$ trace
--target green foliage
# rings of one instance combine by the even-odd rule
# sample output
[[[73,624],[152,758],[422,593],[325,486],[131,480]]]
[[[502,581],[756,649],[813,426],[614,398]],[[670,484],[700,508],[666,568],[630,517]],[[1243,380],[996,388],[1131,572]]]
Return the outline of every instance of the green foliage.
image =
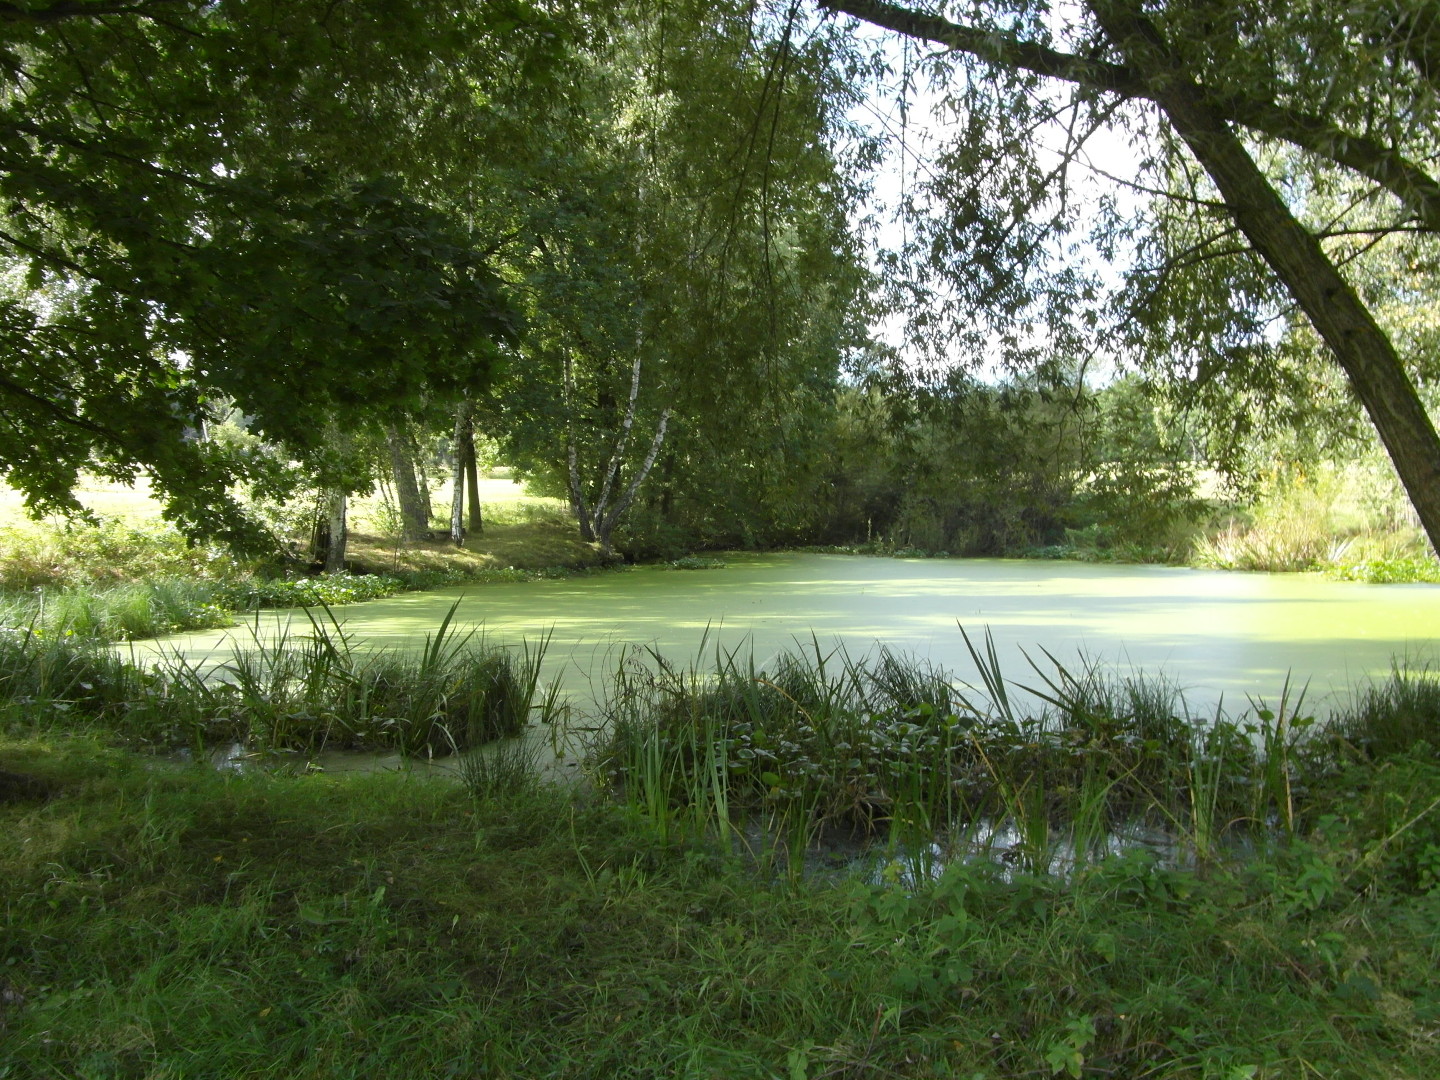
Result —
[[[456,212],[438,207],[410,150],[422,134],[421,116],[471,100],[493,82],[492,32],[525,54],[551,21],[520,3],[439,9],[405,3],[366,13],[319,3],[242,3],[168,6],[161,18],[145,4],[104,14],[67,10],[57,17],[5,21],[4,199],[10,225],[0,249],[20,272],[0,304],[0,350],[7,360],[1,391],[9,419],[0,448],[6,474],[37,510],[75,510],[71,490],[81,467],[121,480],[147,469],[168,499],[167,513],[188,532],[263,545],[227,489],[235,478],[274,481],[273,462],[192,438],[219,410],[238,406],[256,431],[314,450],[328,419],[362,420],[485,380],[496,362],[494,342],[513,340],[518,320],[483,252],[488,245]]]
[[[516,263],[531,289],[530,326],[523,348],[530,365],[499,390],[492,405],[510,459],[549,493],[567,495],[604,545],[614,540],[632,554],[673,558],[697,547],[798,538],[810,522],[805,495],[824,459],[822,426],[841,363],[864,340],[867,274],[847,217],[859,191],[831,144],[845,129],[839,82],[827,67],[823,43],[802,34],[797,10],[772,19],[745,5],[687,2],[664,8],[625,7],[626,21],[578,63],[575,93],[584,110],[553,129],[557,148],[517,195],[516,226],[525,246]]]
[[[100,586],[140,582],[147,579],[183,577],[215,582],[229,580],[251,568],[217,545],[189,543],[175,527],[157,521],[134,525],[113,518],[94,526],[73,525],[62,529],[36,525],[0,529],[0,590],[12,591],[43,587]]]
[[[407,587],[407,582],[398,577],[381,574],[353,575],[345,572],[296,578],[255,578],[230,585],[222,594],[225,603],[234,610],[245,611],[269,607],[327,607],[376,599],[389,596]]]
[[[952,552],[962,555],[1022,555],[1174,561],[1184,549],[1187,530],[1209,510],[1196,493],[1197,471],[1185,424],[1167,421],[1165,402],[1149,397],[1140,385],[1126,380],[1092,391],[1077,374],[1056,368],[1043,376],[1014,378],[992,385],[954,375],[939,387],[892,387],[841,395],[829,438],[832,465],[815,491],[817,531],[823,539],[879,552]]]
[[[1383,558],[1371,558],[1335,566],[1330,572],[1343,580],[1361,581],[1373,584],[1424,583],[1440,583],[1440,563],[1432,554]]]
[[[1231,515],[1222,527],[1193,538],[1190,558],[1196,565],[1218,569],[1280,572],[1322,570],[1342,579],[1378,583],[1440,581],[1440,571],[1424,538],[1400,509],[1401,501],[1391,492],[1376,492],[1376,479],[1366,460],[1346,464],[1316,460],[1307,467],[1296,464],[1262,477],[1253,502],[1240,513]]]

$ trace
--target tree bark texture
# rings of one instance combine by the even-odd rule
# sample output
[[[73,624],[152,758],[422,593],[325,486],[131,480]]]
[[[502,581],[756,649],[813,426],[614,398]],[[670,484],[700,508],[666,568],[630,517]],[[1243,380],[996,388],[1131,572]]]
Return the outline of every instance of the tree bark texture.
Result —
[[[478,468],[474,436],[473,416],[467,409],[467,417],[462,437],[467,494],[467,527],[470,534],[479,535],[483,532],[483,518],[478,488]]]
[[[667,407],[662,412],[650,447],[646,457],[621,496],[611,508],[597,507],[595,534],[602,551],[607,555],[613,552],[611,538],[614,527],[633,502],[637,492],[651,471],[665,439],[671,409]]]
[[[346,492],[342,489],[333,489],[326,493],[327,543],[324,562],[325,573],[339,573],[344,572],[348,541],[348,522],[347,518],[348,500]]]
[[[421,497],[421,487],[417,479],[412,441],[406,438],[399,424],[387,426],[386,434],[395,492],[401,516],[401,529],[403,540],[412,541],[420,539],[430,526],[428,509]]]
[[[457,410],[455,427],[452,442],[453,475],[449,533],[451,541],[458,546],[462,546],[465,538],[464,515],[465,470],[464,455],[464,434],[468,420],[469,406],[467,402],[461,404]]]

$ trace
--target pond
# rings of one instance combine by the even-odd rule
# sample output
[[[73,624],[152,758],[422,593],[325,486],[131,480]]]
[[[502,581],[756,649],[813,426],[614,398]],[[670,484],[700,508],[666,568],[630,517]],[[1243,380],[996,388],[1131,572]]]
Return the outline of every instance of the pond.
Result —
[[[588,697],[614,667],[622,645],[651,645],[674,661],[710,663],[716,646],[752,648],[758,662],[813,638],[825,649],[842,642],[855,655],[882,644],[949,669],[964,681],[979,682],[958,626],[979,643],[988,627],[994,637],[1004,673],[1015,683],[1036,681],[1021,651],[1046,664],[1041,648],[1069,667],[1087,659],[1123,673],[1161,674],[1181,688],[1193,713],[1210,712],[1221,702],[1241,708],[1248,696],[1277,700],[1288,675],[1295,685],[1309,684],[1307,704],[1321,710],[1327,698],[1390,668],[1393,659],[1427,663],[1440,636],[1440,587],[1421,585],[1376,586],[1332,581],[1315,575],[1279,575],[1022,560],[931,560],[785,553],[726,555],[724,568],[695,571],[646,566],[597,576],[440,589],[334,609],[355,643],[384,647],[419,645],[457,600],[456,625],[481,627],[491,639],[512,643],[551,634],[545,674],[570,693]],[[179,651],[192,660],[226,658],[232,645],[289,623],[293,633],[309,629],[302,612],[268,612],[241,627],[136,644],[137,654]]]

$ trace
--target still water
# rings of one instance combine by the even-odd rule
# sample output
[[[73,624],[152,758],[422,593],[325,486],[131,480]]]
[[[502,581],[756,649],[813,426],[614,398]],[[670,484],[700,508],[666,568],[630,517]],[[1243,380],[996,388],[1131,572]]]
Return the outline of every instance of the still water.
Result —
[[[1021,650],[1048,668],[1042,648],[1068,666],[1087,659],[1123,673],[1161,674],[1182,689],[1192,713],[1245,705],[1247,696],[1277,700],[1286,678],[1308,686],[1307,704],[1316,709],[1370,676],[1385,674],[1394,659],[1420,664],[1438,659],[1433,645],[1440,640],[1440,586],[1344,584],[1317,576],[1234,573],[1151,566],[1111,566],[1020,560],[913,560],[790,553],[728,555],[723,569],[685,571],[656,567],[560,580],[447,588],[334,609],[351,641],[371,647],[419,646],[458,599],[455,626],[480,628],[493,641],[512,643],[551,634],[544,678],[583,698],[598,691],[625,645],[650,646],[681,663],[712,660],[715,647],[752,649],[757,661],[814,640],[827,649],[840,644],[856,655],[882,644],[947,668],[964,682],[979,682],[958,626],[977,641],[992,632],[1006,676],[1018,684],[1037,681]],[[303,612],[265,612],[257,621],[229,630],[177,636],[135,646],[140,658],[155,650],[220,662],[255,632],[271,635],[288,622],[292,633],[309,632]]]

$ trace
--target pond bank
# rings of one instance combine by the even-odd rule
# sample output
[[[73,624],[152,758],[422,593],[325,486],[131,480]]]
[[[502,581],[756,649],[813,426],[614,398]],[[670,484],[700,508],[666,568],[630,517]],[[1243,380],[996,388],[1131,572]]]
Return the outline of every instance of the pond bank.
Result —
[[[667,844],[625,808],[560,789],[522,787],[473,800],[462,787],[403,776],[220,776],[205,770],[164,770],[85,740],[0,738],[0,768],[43,778],[45,797],[0,801],[0,901],[8,915],[0,971],[0,1074],[31,1077],[284,1076],[302,1080],[364,1075],[807,1077],[1153,1076],[1163,1078],[1418,1077],[1435,1075],[1440,913],[1434,896],[1385,876],[1383,822],[1362,822],[1195,873],[1165,868],[1140,852],[1092,866],[1065,882],[958,863],[932,882],[906,887],[852,878],[822,886],[758,876],[702,846]]]

